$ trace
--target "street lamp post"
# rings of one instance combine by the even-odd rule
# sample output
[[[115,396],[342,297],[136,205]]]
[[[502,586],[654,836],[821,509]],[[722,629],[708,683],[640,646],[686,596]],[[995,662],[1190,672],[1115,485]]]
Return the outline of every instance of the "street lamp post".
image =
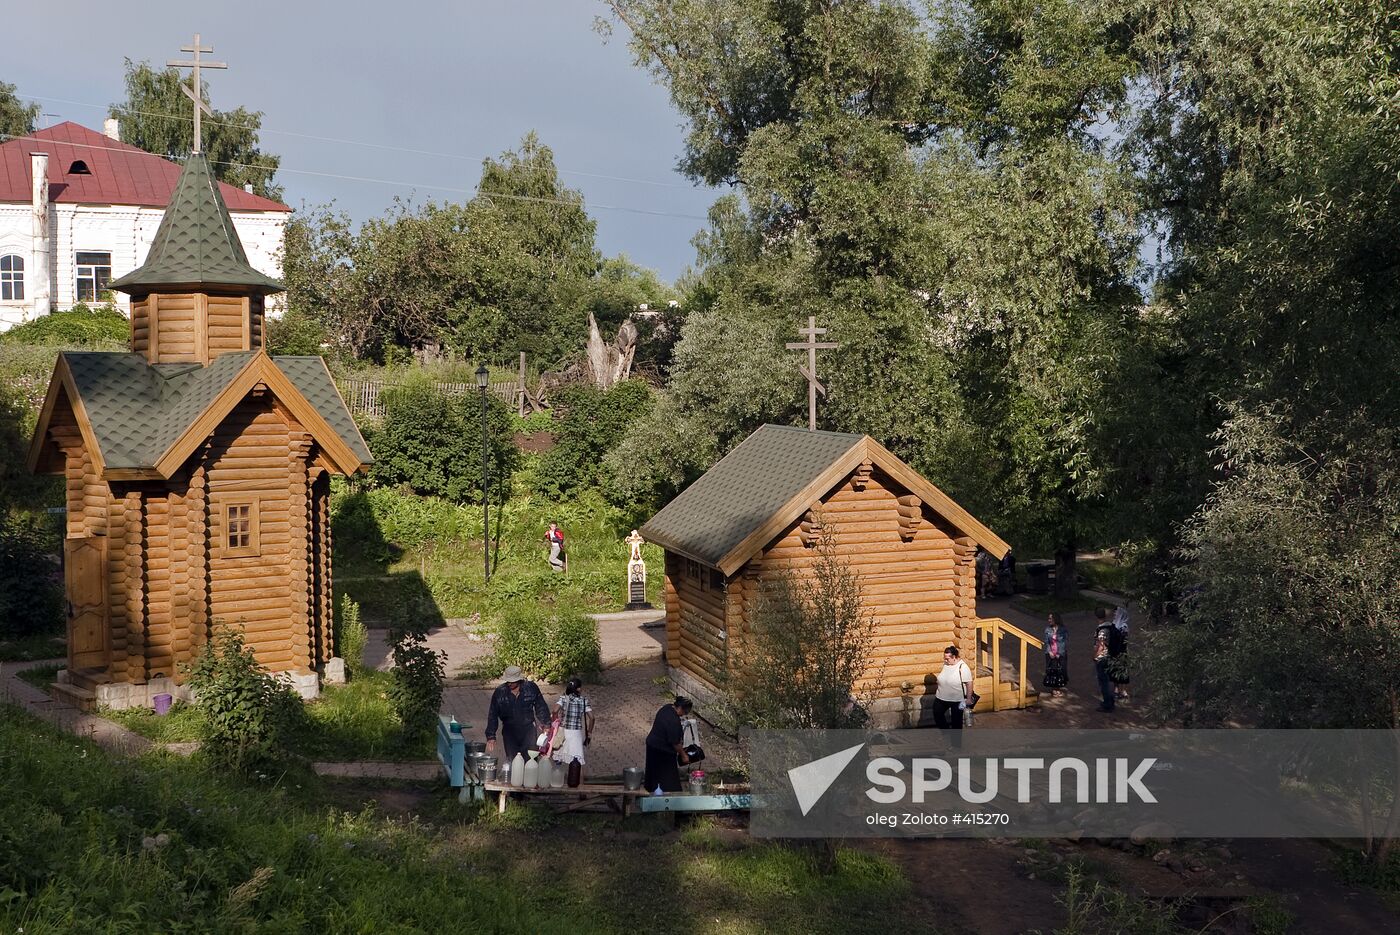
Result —
[[[487,393],[489,386],[489,369],[482,363],[475,371],[477,386],[480,393],[481,405],[482,447],[483,536],[484,570],[485,581],[489,583],[491,570],[490,553],[488,461]]]

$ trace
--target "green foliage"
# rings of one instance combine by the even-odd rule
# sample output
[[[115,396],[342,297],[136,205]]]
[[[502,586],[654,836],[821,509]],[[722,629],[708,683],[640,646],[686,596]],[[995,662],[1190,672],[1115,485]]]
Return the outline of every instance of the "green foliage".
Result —
[[[62,621],[62,591],[57,566],[52,557],[54,545],[52,534],[39,519],[17,512],[7,511],[0,505],[0,641],[5,642],[50,634],[60,629]]]
[[[597,673],[601,668],[599,632],[596,621],[577,608],[568,605],[549,608],[539,605],[513,604],[508,606],[496,627],[497,638],[492,655],[481,663],[482,676],[496,677],[507,665],[518,665],[529,674],[553,683],[561,683],[569,676]]]
[[[386,413],[382,427],[373,434],[372,445],[376,460],[369,477],[379,485],[403,485],[417,493],[442,497],[455,502],[482,502],[482,447],[481,402],[476,395],[449,395],[420,378],[384,391]],[[488,396],[487,417],[489,476],[493,490],[507,490],[518,459],[509,413],[500,398]]]
[[[564,496],[581,488],[605,486],[608,478],[604,463],[605,456],[621,440],[629,425],[647,411],[651,403],[651,392],[642,380],[629,380],[617,384],[605,391],[589,385],[571,386],[556,394],[555,409],[564,413],[554,428],[555,446],[544,453],[535,472],[535,488],[546,496]]]
[[[861,727],[866,713],[849,703],[858,697],[856,681],[872,672],[876,620],[862,606],[859,580],[828,538],[822,544],[811,578],[800,578],[787,571],[762,580],[750,621],[751,631],[739,655],[728,658],[725,671],[714,673],[726,695],[721,715],[734,726],[762,729],[832,729]]]
[[[195,693],[205,726],[201,753],[217,766],[248,774],[274,766],[287,756],[287,741],[300,715],[301,702],[287,686],[260,668],[251,649],[247,648],[240,630],[221,625],[192,666],[189,684]]]
[[[405,738],[417,737],[432,731],[442,702],[445,676],[443,662],[445,655],[428,647],[421,631],[407,628],[395,631],[391,646],[393,662],[392,685],[388,693]]]
[[[1066,891],[1055,900],[1064,908],[1067,917],[1065,925],[1055,930],[1055,935],[1094,935],[1130,932],[1145,935],[1182,935],[1186,931],[1173,921],[1172,914],[1157,903],[1139,898],[1122,888],[1097,880],[1088,881],[1081,866],[1073,864],[1068,868]]]
[[[1294,414],[1279,410],[1237,411],[1220,435],[1221,457],[1228,471],[1184,532],[1186,561],[1179,574],[1182,624],[1159,632],[1144,670],[1153,673],[1153,700],[1163,714],[1186,717],[1198,724],[1239,717],[1269,727],[1395,728],[1400,714],[1393,701],[1400,689],[1400,554],[1394,546],[1400,525],[1400,469],[1393,454],[1400,439],[1392,422],[1378,425],[1360,413],[1312,424],[1308,433],[1298,433]],[[1298,692],[1298,654],[1308,655],[1308,671],[1327,692]]]
[[[16,85],[0,81],[0,141],[13,137],[24,136],[34,132],[37,119],[40,113],[41,107],[39,103],[24,104],[16,94]]]
[[[364,655],[368,642],[368,631],[361,618],[359,604],[345,595],[341,595],[337,603],[335,645],[351,673],[358,674],[365,669]]]
[[[769,842],[736,841],[723,848],[697,850],[671,834],[633,834],[621,848],[609,839],[613,822],[578,819],[549,840],[557,865],[548,887],[539,887],[538,830],[492,821],[462,822],[454,802],[450,825],[385,817],[361,787],[291,773],[278,784],[254,784],[179,756],[117,757],[5,706],[0,712],[0,788],[5,788],[5,807],[0,810],[0,893],[0,931],[29,933],[150,931],[228,935],[257,931],[411,931],[576,932],[583,935],[642,930],[675,910],[674,883],[679,878],[696,881],[689,910],[695,918],[723,918],[720,928],[791,935],[880,929],[919,930],[923,906],[905,899],[910,887],[893,862],[861,850],[839,850],[833,866],[823,869],[804,851]],[[622,886],[629,898],[600,895],[600,878],[612,891]]]
[[[611,321],[628,298],[660,288],[629,264],[615,269],[607,280],[595,282],[599,267],[594,223],[586,213],[580,193],[561,185],[551,150],[530,133],[517,150],[485,162],[476,195],[465,204],[428,204],[418,207],[398,201],[385,216],[368,220],[356,231],[347,216],[320,207],[294,218],[287,231],[284,264],[289,311],[316,320],[355,358],[387,362],[404,353],[438,345],[472,359],[513,360],[520,350],[549,364],[584,345],[588,309],[594,308]]]
[[[72,347],[96,350],[125,350],[129,340],[130,325],[125,315],[109,304],[92,307],[79,303],[68,310],[52,312],[20,325],[0,334],[0,342],[8,344],[23,344],[56,347]]]
[[[122,141],[180,162],[191,152],[193,141],[192,104],[180,87],[190,88],[191,78],[183,78],[177,68],[155,69],[148,62],[134,63],[129,58],[125,62],[126,100],[109,108],[109,116],[120,119]],[[272,182],[281,158],[261,151],[258,135],[263,113],[239,107],[230,111],[215,110],[201,119],[201,147],[216,178],[238,188],[250,183],[255,193],[279,201],[283,190]],[[210,102],[206,83],[198,91],[206,105]]]
[[[326,352],[325,346],[330,341],[323,322],[298,309],[288,309],[280,317],[266,319],[266,350],[271,355],[323,356]]]

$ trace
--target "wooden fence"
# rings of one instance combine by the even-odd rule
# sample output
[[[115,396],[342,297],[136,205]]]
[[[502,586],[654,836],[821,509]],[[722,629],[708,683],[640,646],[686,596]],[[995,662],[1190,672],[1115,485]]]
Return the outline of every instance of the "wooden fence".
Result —
[[[382,391],[402,384],[375,380],[337,379],[336,384],[352,414],[373,419],[382,419],[386,413]],[[489,389],[492,394],[501,398],[511,407],[517,407],[522,389],[517,380],[500,380],[489,383]],[[433,383],[433,387],[444,395],[455,396],[475,395],[478,391],[475,383]]]

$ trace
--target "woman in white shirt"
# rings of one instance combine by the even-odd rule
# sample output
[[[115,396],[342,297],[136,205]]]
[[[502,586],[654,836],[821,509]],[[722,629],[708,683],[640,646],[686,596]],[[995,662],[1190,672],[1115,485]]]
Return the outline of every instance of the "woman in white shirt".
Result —
[[[961,730],[963,726],[963,707],[969,703],[973,685],[973,679],[969,666],[959,658],[958,647],[949,645],[944,652],[944,666],[938,675],[933,710],[935,723],[938,728]]]

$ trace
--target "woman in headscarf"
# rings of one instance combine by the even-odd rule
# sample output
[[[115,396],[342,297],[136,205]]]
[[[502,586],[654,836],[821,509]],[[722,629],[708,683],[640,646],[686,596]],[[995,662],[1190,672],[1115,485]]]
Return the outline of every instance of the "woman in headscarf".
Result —
[[[682,718],[692,710],[693,704],[690,699],[678,696],[673,703],[661,706],[655,716],[652,728],[646,739],[645,777],[644,782],[646,790],[653,791],[659,788],[664,792],[679,792],[681,788],[679,766],[690,762],[684,748]]]
[[[1068,678],[1067,671],[1067,632],[1060,613],[1049,613],[1044,633],[1045,663],[1044,687],[1050,691],[1054,697],[1063,697]]]

